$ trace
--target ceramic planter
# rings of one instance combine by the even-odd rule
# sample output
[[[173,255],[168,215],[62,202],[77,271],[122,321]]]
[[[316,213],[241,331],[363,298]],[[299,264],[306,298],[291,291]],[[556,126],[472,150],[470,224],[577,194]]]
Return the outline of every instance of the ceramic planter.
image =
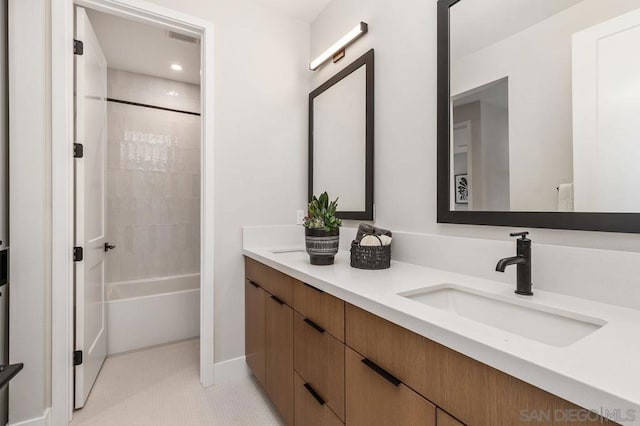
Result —
[[[306,250],[310,257],[310,263],[313,265],[333,265],[335,256],[338,252],[339,248],[339,228],[328,232],[321,229],[305,229]]]

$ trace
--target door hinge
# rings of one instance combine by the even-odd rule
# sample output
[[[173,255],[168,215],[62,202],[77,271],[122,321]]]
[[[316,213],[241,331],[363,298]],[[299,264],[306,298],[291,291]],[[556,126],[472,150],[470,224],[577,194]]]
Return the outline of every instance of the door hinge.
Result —
[[[73,365],[76,366],[81,365],[83,362],[83,351],[81,350],[77,350],[73,352]]]
[[[78,262],[83,261],[83,248],[81,247],[74,247],[73,252],[73,258],[74,262]]]
[[[7,284],[8,280],[8,265],[9,249],[5,249],[0,251],[0,286]]]
[[[83,55],[84,53],[84,45],[82,41],[74,39],[73,46],[73,51],[75,55]]]
[[[84,155],[83,144],[78,143],[74,143],[74,147],[73,151],[74,155],[74,158],[83,158]]]

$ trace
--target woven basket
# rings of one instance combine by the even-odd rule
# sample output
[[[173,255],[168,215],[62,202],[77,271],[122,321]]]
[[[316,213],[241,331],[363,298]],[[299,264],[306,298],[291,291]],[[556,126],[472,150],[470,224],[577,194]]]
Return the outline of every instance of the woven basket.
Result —
[[[351,267],[360,269],[373,270],[390,269],[391,253],[391,245],[382,246],[382,241],[380,246],[361,246],[358,241],[354,240],[351,245]],[[379,240],[381,239],[376,236]]]

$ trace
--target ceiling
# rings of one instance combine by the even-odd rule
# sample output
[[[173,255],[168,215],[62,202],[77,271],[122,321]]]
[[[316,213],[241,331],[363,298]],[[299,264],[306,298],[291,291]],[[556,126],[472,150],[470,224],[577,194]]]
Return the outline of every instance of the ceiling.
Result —
[[[87,13],[97,36],[110,68],[195,84],[200,84],[200,45],[170,38],[167,30],[153,26],[111,15],[87,9]],[[172,63],[178,63],[183,67],[183,71],[175,71],[170,68]]]
[[[275,8],[293,17],[310,23],[314,21],[318,16],[331,1],[332,0],[255,0],[258,2]]]
[[[455,60],[482,49],[538,23],[562,11],[579,3],[584,0],[464,0],[451,7],[450,13],[451,37],[451,58]]]

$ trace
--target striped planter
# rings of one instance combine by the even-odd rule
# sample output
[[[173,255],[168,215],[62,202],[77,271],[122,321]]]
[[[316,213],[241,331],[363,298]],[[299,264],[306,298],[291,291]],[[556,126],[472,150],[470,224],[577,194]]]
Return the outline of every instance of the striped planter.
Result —
[[[335,229],[335,230],[327,232],[322,229],[305,229],[305,234],[306,250],[310,257],[310,263],[313,265],[333,265],[335,256],[338,252],[339,248],[339,228]]]

